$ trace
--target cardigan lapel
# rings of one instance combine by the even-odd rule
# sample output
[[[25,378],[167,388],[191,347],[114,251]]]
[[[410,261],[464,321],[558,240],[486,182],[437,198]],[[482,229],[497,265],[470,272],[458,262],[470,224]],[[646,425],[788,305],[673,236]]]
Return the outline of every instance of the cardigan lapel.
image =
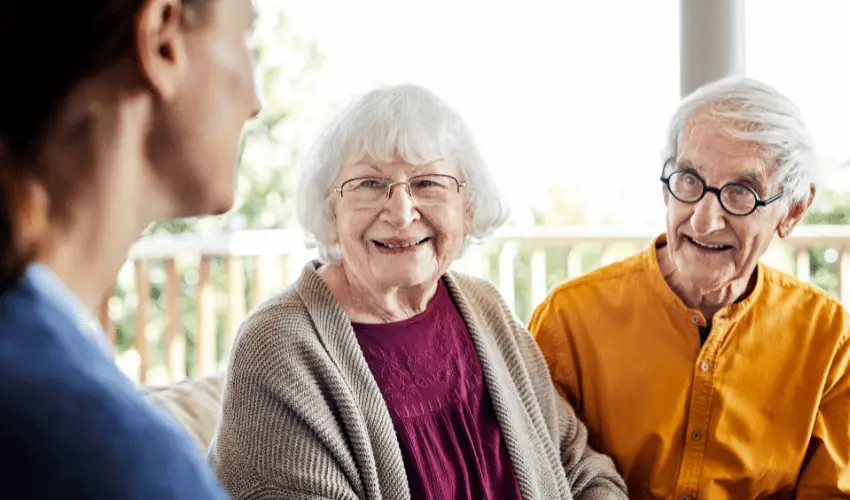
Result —
[[[539,438],[530,417],[524,408],[519,395],[519,391],[503,358],[500,353],[508,350],[507,346],[499,346],[493,334],[489,330],[495,325],[487,325],[481,315],[483,311],[473,308],[476,302],[475,297],[468,297],[450,271],[444,277],[451,295],[465,322],[480,360],[486,387],[491,399],[493,407],[523,498],[527,500],[542,498],[543,493],[535,486],[542,483],[539,477],[541,464],[531,463],[529,459],[537,454],[530,451],[540,448]],[[534,442],[527,442],[530,436]],[[505,323],[504,328],[511,327]]]
[[[357,440],[358,435],[350,434],[355,455],[369,462],[358,467],[366,466],[378,471],[380,492],[374,491],[375,485],[364,484],[369,498],[396,499],[403,500],[411,498],[401,452],[391,418],[381,392],[361,351],[350,321],[316,270],[320,264],[316,261],[307,263],[296,285],[316,328],[317,336],[348,386],[362,420],[345,423],[360,427],[360,436],[368,436],[368,443]],[[392,485],[404,485],[403,490]]]

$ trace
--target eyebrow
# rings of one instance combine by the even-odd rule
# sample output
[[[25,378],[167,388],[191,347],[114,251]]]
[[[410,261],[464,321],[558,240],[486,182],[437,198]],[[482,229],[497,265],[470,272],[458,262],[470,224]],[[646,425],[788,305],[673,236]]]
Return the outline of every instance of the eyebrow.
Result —
[[[735,174],[736,178],[746,177],[762,185],[765,185],[764,179],[761,172],[757,171],[749,171],[745,172],[739,172]],[[696,165],[689,160],[676,161],[676,167],[694,170],[704,175],[707,169],[701,165]]]
[[[376,164],[372,163],[364,163],[361,165],[367,165],[373,170],[379,173],[383,173],[381,169],[381,165]],[[433,163],[422,165],[408,165],[413,171],[415,173],[423,168],[428,167],[433,165]]]

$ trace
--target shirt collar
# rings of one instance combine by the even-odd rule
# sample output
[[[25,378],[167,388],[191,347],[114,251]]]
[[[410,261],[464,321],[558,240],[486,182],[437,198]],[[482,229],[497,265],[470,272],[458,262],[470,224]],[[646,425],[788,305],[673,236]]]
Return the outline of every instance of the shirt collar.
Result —
[[[698,317],[700,326],[705,326],[705,320],[697,309],[688,308],[681,299],[669,286],[661,272],[658,259],[658,250],[666,246],[667,242],[667,234],[663,233],[655,239],[647,250],[643,252],[642,259],[645,266],[650,272],[652,276],[651,281],[655,290],[671,308],[683,317],[689,318]],[[759,298],[764,287],[764,265],[759,260],[756,270],[756,284],[751,293],[744,299],[720,310],[714,317],[721,319],[733,319],[738,318],[745,314]]]
[[[54,305],[75,319],[78,330],[91,340],[96,343],[99,349],[109,358],[113,359],[113,350],[101,325],[92,312],[88,310],[75,294],[68,288],[50,268],[43,264],[33,263],[28,266],[24,277],[38,290],[51,300]]]

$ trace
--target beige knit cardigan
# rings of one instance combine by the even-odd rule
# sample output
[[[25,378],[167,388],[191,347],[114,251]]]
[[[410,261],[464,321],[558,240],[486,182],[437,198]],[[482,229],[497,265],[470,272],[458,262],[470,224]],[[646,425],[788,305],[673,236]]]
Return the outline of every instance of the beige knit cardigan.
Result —
[[[309,262],[295,284],[254,310],[242,325],[230,357],[221,416],[210,450],[209,460],[224,485],[236,500],[274,499],[403,500],[411,498],[400,448],[388,410],[358,344],[351,323],[317,272],[319,262]],[[524,499],[627,499],[626,488],[612,461],[587,446],[587,431],[568,404],[553,389],[545,362],[532,337],[504,302],[494,285],[487,281],[450,271],[443,278],[464,319],[480,359],[486,386]]]

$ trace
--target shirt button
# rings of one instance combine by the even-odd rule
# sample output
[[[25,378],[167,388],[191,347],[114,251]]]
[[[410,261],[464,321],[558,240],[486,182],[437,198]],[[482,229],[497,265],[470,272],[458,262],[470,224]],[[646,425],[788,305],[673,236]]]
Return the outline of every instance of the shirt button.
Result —
[[[701,438],[702,437],[700,432],[699,431],[695,431],[692,435],[692,438],[696,441],[700,440]]]
[[[700,367],[701,371],[706,372],[709,370],[710,366],[707,362],[703,362]]]

